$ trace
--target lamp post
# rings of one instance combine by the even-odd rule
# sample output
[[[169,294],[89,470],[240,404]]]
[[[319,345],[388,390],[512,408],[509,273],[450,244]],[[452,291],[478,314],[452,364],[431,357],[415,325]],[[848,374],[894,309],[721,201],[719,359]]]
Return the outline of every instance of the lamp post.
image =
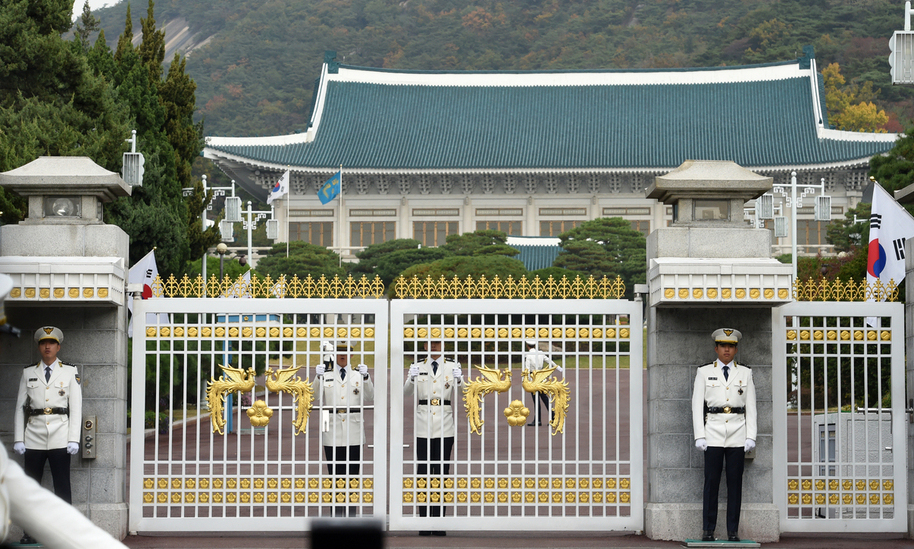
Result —
[[[773,196],[778,195],[785,199],[785,206],[791,209],[791,238],[792,274],[794,282],[797,277],[797,209],[803,206],[803,198],[809,195],[814,195],[817,191],[823,193],[815,197],[816,201],[814,216],[815,221],[831,221],[831,197],[825,194],[825,181],[822,177],[820,184],[811,184],[797,185],[797,171],[792,171],[789,185],[774,185],[770,194],[766,194],[760,197],[758,206],[758,219],[775,219],[775,237],[784,236],[779,230],[779,225],[783,225],[778,219],[774,217]],[[797,186],[803,186],[801,194],[797,196]],[[789,187],[789,195],[786,187]]]
[[[204,204],[204,208],[201,214],[201,224],[202,232],[205,232],[207,228],[207,219],[206,212],[212,208],[211,203],[206,201],[207,185],[207,176],[202,174],[201,178],[202,182]],[[203,280],[203,297],[206,297],[206,281],[207,267],[206,262],[207,252],[205,249],[201,264],[201,272]],[[231,190],[233,198],[235,192],[233,179],[231,187],[214,187],[210,188],[214,191],[214,196],[224,196],[226,190]],[[185,198],[193,193],[194,188],[182,188],[182,194]]]
[[[275,241],[277,237],[278,227],[278,222],[275,218],[273,207],[268,211],[263,210],[259,211],[252,210],[252,202],[248,200],[246,212],[247,220],[243,222],[243,226],[247,231],[247,256],[250,261],[253,257],[252,252],[252,232],[256,229],[258,220],[266,218],[268,214],[271,218],[267,220],[267,238]]]
[[[221,242],[216,246],[216,251],[220,257],[220,281],[224,276],[224,257],[229,248],[225,243]]]

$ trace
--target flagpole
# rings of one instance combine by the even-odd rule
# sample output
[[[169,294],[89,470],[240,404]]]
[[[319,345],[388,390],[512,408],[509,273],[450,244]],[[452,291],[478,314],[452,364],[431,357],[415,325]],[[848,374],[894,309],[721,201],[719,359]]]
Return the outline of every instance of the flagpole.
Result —
[[[290,238],[289,225],[289,203],[291,196],[291,172],[289,178],[289,188],[286,194],[285,206],[286,206],[285,218],[286,222],[286,257],[289,258],[289,242]]]
[[[339,266],[341,267],[342,260],[343,242],[343,194],[342,171],[342,165],[340,165],[339,176],[339,186],[340,184],[339,195],[340,199],[339,204]]]

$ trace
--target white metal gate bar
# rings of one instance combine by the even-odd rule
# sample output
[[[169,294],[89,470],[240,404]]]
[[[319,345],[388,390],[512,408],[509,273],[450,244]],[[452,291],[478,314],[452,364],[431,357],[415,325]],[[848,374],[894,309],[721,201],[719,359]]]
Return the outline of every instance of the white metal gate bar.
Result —
[[[804,302],[788,304],[773,312],[774,489],[775,499],[780,511],[780,527],[783,532],[841,531],[854,532],[906,532],[907,464],[905,412],[904,333],[903,304],[897,303]]]
[[[422,299],[391,302],[391,478],[390,529],[395,530],[541,530],[546,516],[553,530],[639,530],[643,529],[642,330],[641,303],[610,300],[562,300]],[[461,362],[465,383],[482,378],[478,367],[511,371],[510,387],[504,392],[490,392],[483,397],[481,434],[472,433],[460,387],[445,388],[458,426],[447,472],[420,474],[416,445],[418,436],[414,410],[421,405],[418,390],[406,397],[402,389],[409,364],[427,359],[426,341],[443,341],[445,358]],[[525,426],[535,418],[534,398],[523,389],[524,340],[535,339],[539,348],[565,369],[552,375],[567,382],[570,402],[563,432],[551,434],[548,408],[543,410],[543,427]],[[513,402],[520,401],[530,414],[520,426],[509,426],[506,415]],[[423,507],[432,515],[438,506],[444,516],[419,516]]]
[[[156,299],[136,302],[134,321],[129,522],[130,531],[302,531],[311,519],[343,512],[384,517],[386,511],[387,413],[387,394],[388,301],[367,299],[209,299]],[[336,407],[322,402],[314,367],[322,362],[321,341],[347,342],[354,347],[350,364],[367,363],[375,388],[374,406],[358,397],[355,411],[364,417],[367,441],[357,462],[359,474],[332,475],[323,452],[324,437],[332,437],[334,429],[350,429],[346,423],[321,422],[321,407],[334,414]],[[252,389],[229,394],[224,434],[214,433],[208,410],[204,409],[206,381],[223,378],[219,365],[262,370],[299,367],[298,378],[314,382],[314,410],[309,416],[306,432],[296,435],[293,423],[298,412],[293,396],[285,392],[267,390],[262,374]],[[273,411],[267,426],[255,427],[247,412],[258,408],[258,399]],[[144,430],[144,409],[151,419],[161,416],[156,429]],[[145,313],[158,313],[156,322],[147,326]],[[156,371],[147,384],[147,371]]]

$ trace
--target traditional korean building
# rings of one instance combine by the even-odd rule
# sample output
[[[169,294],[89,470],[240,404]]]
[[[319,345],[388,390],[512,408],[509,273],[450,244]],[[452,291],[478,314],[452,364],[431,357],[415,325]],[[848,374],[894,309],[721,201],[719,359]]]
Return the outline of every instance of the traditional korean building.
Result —
[[[207,137],[204,154],[246,190],[265,197],[284,171],[291,171],[290,194],[276,207],[280,240],[301,240],[337,249],[346,257],[371,244],[397,238],[414,238],[428,246],[441,245],[447,235],[482,229],[497,229],[519,237],[551,237],[597,217],[622,217],[644,233],[673,222],[673,209],[646,198],[644,190],[655,178],[688,160],[731,160],[784,185],[796,170],[799,183],[825,183],[834,219],[859,202],[866,183],[869,158],[890,150],[897,135],[837,131],[829,127],[822,83],[811,49],[803,59],[762,65],[695,69],[466,72],[389,70],[341,65],[328,51],[316,89],[310,124],[306,132],[267,137]],[[797,213],[799,252],[816,252],[825,241],[825,223],[813,220],[813,200],[807,199]],[[321,185],[342,168],[342,196],[323,206],[316,194]]]

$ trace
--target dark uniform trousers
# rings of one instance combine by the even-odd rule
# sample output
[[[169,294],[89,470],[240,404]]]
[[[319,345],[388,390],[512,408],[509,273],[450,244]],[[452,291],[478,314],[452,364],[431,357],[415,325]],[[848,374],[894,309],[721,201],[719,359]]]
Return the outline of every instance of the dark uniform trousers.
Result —
[[[54,493],[66,502],[71,504],[70,469],[70,455],[64,447],[47,450],[26,449],[24,456],[23,468],[27,475],[40,483],[43,476],[45,462],[49,463],[53,481]]]
[[[446,437],[442,438],[416,438],[417,474],[422,475],[430,473],[434,475],[443,474],[448,475],[450,466],[449,462],[454,442],[454,437]],[[425,506],[418,506],[419,517],[431,516],[436,517],[443,516],[442,506],[431,506],[429,515],[429,508]]]
[[[703,530],[708,531],[714,531],[716,527],[718,512],[719,489],[722,472],[726,463],[727,501],[727,532],[737,533],[739,523],[741,503],[742,481],[745,459],[745,451],[743,446],[738,447],[708,447],[705,453],[705,476],[703,500],[703,513],[704,521]]]
[[[347,474],[352,475],[358,475],[360,471],[360,445],[353,445],[349,446],[324,446],[325,457],[328,462],[328,472],[332,475],[342,476]]]
[[[324,446],[325,457],[328,462],[328,472],[332,475],[338,477],[343,477],[347,475],[358,475],[360,471],[360,445],[353,445],[349,446]],[[358,515],[358,507],[354,506],[346,507],[338,506],[334,508],[334,515],[338,517],[346,516],[353,517]]]

